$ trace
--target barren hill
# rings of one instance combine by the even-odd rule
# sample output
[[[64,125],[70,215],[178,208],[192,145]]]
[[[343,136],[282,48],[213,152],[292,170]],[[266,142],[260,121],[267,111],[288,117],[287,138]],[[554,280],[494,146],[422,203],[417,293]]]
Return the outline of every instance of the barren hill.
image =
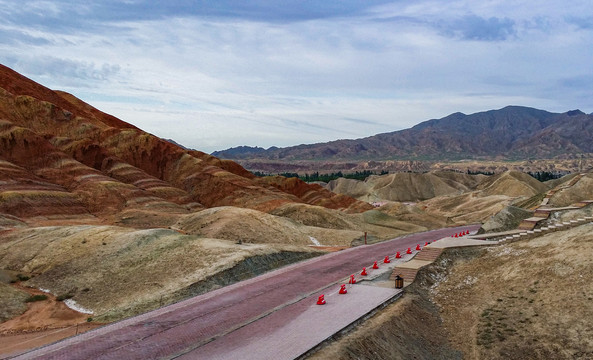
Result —
[[[313,244],[312,237],[325,244],[348,245],[362,238],[369,227],[378,240],[427,227],[405,226],[399,229],[370,225],[358,220],[342,229],[327,221],[310,226],[282,216],[267,213],[288,205],[300,205],[338,217],[362,219],[357,213],[372,209],[371,205],[299,180],[280,177],[265,179],[257,178],[234,161],[222,160],[202,152],[183,148],[169,141],[158,138],[97,109],[70,94],[51,90],[5,67],[0,65],[0,275],[2,284],[29,277],[22,285],[46,289],[55,295],[66,294],[101,318],[114,319],[140,312],[241,278],[227,275],[246,264],[254,264],[247,273],[254,275],[278,266],[319,254],[307,246]],[[8,298],[0,296],[0,308],[24,309],[10,305],[24,297],[20,290],[12,289]]]
[[[364,211],[365,205],[347,197],[338,197],[316,186],[308,185],[302,182],[288,186],[283,184],[284,178],[279,178],[272,184],[263,183],[239,165],[231,161],[219,159],[198,151],[188,150],[144,132],[137,128],[98,110],[69,94],[50,90],[4,67],[0,67],[0,152],[2,212],[27,218],[38,216],[96,217],[101,220],[114,221],[113,215],[119,212],[158,212],[182,214],[205,207],[231,205],[267,211],[286,203],[296,202],[325,205],[331,208],[347,208],[351,206]],[[307,200],[298,196],[306,194]]]
[[[552,206],[557,206],[559,207],[568,206],[583,200],[593,199],[593,173],[587,173],[571,186],[564,189],[561,189],[554,194],[550,199],[549,204]]]
[[[471,175],[449,171],[437,171],[422,174],[408,173],[389,174],[380,176],[371,176],[364,181],[341,178],[328,183],[328,188],[335,192],[351,196],[363,200],[376,202],[382,205],[379,209],[386,213],[395,215],[399,220],[420,224],[439,223],[443,226],[448,222],[464,223],[481,222],[497,213],[506,206],[520,199],[526,199],[545,192],[551,187],[524,173],[511,171],[491,176],[479,175]],[[397,202],[419,202],[415,204],[402,205]]]
[[[429,199],[438,196],[466,192],[475,188],[477,184],[486,177],[483,175],[471,175],[448,171],[438,171],[426,173],[397,173],[378,176],[370,176],[364,181],[360,181],[342,178],[328,182],[328,189],[334,192],[351,196],[361,200],[370,201],[388,200],[391,201],[417,201]]]
[[[483,195],[505,195],[511,197],[515,197],[524,196],[529,197],[548,190],[548,186],[527,174],[515,171],[509,171],[504,173],[486,178],[477,185],[476,189],[481,190]]]

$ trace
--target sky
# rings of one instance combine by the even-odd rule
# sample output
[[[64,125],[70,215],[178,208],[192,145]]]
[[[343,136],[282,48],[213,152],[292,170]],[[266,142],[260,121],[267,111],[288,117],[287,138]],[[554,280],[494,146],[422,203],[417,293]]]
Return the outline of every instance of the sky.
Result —
[[[0,0],[0,62],[49,88],[67,91],[92,105],[157,136],[172,139],[185,146],[207,152],[243,145],[266,147],[285,146],[361,137],[408,128],[425,120],[442,117],[458,111],[468,114],[513,105],[529,106],[557,113],[577,109],[593,113],[593,7],[588,0],[561,1],[533,0],[520,1],[420,0],[414,1],[356,0],[187,0],[147,1],[137,0],[67,1]]]

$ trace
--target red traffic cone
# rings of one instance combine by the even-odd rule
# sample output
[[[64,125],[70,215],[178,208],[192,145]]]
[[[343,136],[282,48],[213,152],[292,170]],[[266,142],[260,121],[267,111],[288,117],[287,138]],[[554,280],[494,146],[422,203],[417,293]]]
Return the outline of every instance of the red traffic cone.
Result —
[[[345,294],[347,293],[346,286],[345,284],[342,284],[339,291],[339,294]]]
[[[457,232],[454,236],[455,238],[459,237]]]
[[[349,283],[351,284],[355,284],[356,282],[355,276],[353,275],[351,275],[350,278]]]
[[[366,267],[363,267],[362,272],[361,271],[360,275],[364,276],[368,275],[366,271]]]
[[[415,249],[416,251],[420,251],[421,249],[420,245],[418,243]]]
[[[408,248],[406,252],[406,254],[412,254],[411,248]]]
[[[383,263],[390,263],[389,255],[388,257],[387,255],[384,259]]]
[[[374,261],[374,263],[372,267],[374,269],[378,269],[379,268],[377,264],[377,261]]]
[[[326,302],[324,298],[324,294],[320,295],[317,301],[317,305],[322,305],[326,304]]]
[[[401,258],[401,255],[399,251],[397,252],[396,253],[395,258]]]

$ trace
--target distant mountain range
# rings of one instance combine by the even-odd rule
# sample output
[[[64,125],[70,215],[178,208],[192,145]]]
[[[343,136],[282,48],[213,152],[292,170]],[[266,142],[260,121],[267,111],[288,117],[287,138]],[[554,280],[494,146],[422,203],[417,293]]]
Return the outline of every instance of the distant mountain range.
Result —
[[[492,110],[468,115],[458,112],[440,119],[428,120],[408,129],[352,140],[340,140],[323,143],[266,149],[243,146],[215,152],[211,155],[222,158],[240,160],[300,161],[305,160],[357,161],[366,160],[424,160],[435,161],[469,159],[534,159],[553,158],[558,156],[593,152],[593,115],[574,110],[563,113],[554,113],[527,107],[515,106],[508,106],[498,110]]]

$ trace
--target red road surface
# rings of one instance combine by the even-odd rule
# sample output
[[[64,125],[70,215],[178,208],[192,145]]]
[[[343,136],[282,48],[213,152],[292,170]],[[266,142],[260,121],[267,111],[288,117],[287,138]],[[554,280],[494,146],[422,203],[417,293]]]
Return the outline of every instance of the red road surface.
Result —
[[[18,359],[152,359],[171,358],[197,348],[269,313],[301,299],[360,271],[363,266],[370,267],[374,260],[381,260],[387,255],[392,256],[397,251],[403,252],[410,246],[413,250],[417,243],[423,245],[427,241],[433,241],[466,230],[476,231],[479,225],[442,229],[411,235],[371,245],[357,247],[325,255],[264,274],[260,276],[135,317],[94,330],[24,354]]]

